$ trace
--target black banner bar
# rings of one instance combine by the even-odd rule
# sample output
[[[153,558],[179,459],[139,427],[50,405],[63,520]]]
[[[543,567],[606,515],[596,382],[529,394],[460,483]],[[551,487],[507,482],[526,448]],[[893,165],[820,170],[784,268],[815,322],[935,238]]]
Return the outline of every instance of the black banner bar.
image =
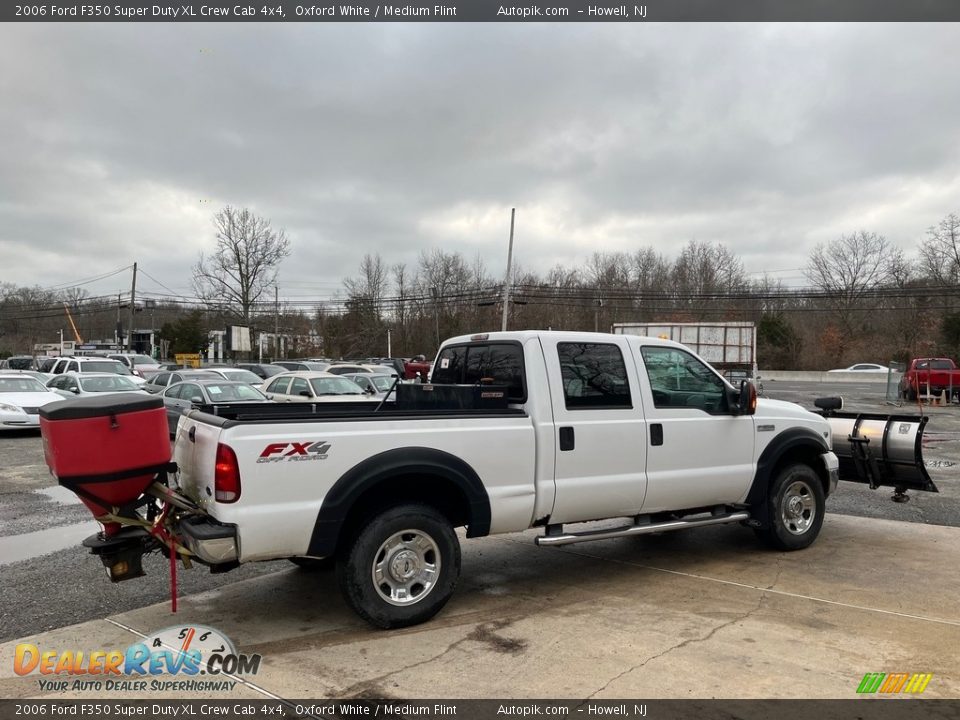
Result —
[[[13,22],[394,22],[655,22],[695,21],[706,22],[752,21],[803,22],[893,21],[904,22],[960,21],[960,0],[645,0],[636,3],[590,2],[579,0],[551,0],[513,3],[479,0],[433,4],[410,2],[383,3],[364,0],[336,3],[323,0],[262,0],[258,2],[149,2],[142,0],[98,4],[73,0],[38,0],[34,2],[0,2],[0,21]]]
[[[461,700],[276,700],[272,699],[200,700],[120,700],[107,698],[64,701],[38,700],[0,700],[0,718],[143,718],[147,720],[164,720],[176,718],[217,718],[228,720],[259,718],[354,720],[361,718],[396,720],[527,720],[533,718],[552,718],[556,720],[592,720],[611,717],[617,720],[768,720],[773,717],[779,720],[850,720],[910,720],[957,717],[960,712],[960,700],[934,700],[895,698],[862,698],[851,700],[566,700],[545,699]]]

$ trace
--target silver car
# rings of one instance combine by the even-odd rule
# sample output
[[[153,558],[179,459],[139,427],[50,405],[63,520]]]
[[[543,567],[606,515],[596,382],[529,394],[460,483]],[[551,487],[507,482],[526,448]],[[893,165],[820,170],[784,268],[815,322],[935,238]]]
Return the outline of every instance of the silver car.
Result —
[[[46,387],[67,398],[116,393],[132,393],[149,394],[139,385],[129,377],[110,373],[82,373],[71,372],[55,376],[46,383]]]
[[[214,376],[214,378],[195,378],[176,383],[163,390],[161,394],[166,411],[171,438],[175,435],[180,417],[202,405],[232,404],[239,403],[265,403],[270,401],[262,392],[247,383],[231,381]]]
[[[289,372],[271,378],[263,389],[270,399],[280,402],[348,402],[369,400],[370,396],[355,383],[345,378],[323,372]]]

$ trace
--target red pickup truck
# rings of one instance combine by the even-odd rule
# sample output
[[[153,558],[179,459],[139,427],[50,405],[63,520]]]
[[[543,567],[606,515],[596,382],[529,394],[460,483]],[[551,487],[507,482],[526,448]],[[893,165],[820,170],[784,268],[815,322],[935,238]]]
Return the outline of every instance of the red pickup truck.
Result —
[[[960,370],[952,359],[946,358],[916,358],[910,361],[900,383],[900,395],[908,400],[916,400],[918,395],[939,395],[945,391],[949,394],[951,400],[960,394]]]
[[[418,380],[427,378],[432,369],[433,362],[427,361],[424,355],[419,355],[409,360],[404,362],[404,379],[411,380]]]

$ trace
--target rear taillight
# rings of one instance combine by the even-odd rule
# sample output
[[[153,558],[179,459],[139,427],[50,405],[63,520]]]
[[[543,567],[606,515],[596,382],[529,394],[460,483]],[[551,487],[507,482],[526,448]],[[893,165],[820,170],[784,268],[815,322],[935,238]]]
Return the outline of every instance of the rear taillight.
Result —
[[[218,444],[216,458],[214,482],[215,498],[218,502],[227,503],[237,502],[241,493],[241,482],[238,464],[235,452],[229,447],[223,444]]]

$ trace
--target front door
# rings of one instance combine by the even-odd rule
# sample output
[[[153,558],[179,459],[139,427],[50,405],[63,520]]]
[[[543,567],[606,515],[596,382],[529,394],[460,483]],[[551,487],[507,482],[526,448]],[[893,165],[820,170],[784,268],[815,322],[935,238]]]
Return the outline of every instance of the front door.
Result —
[[[735,503],[745,498],[755,472],[753,415],[734,415],[728,405],[728,387],[716,371],[686,349],[660,345],[643,345],[643,338],[630,338],[630,348],[648,382],[644,383],[644,400],[648,419],[647,491],[643,508],[644,513]]]

